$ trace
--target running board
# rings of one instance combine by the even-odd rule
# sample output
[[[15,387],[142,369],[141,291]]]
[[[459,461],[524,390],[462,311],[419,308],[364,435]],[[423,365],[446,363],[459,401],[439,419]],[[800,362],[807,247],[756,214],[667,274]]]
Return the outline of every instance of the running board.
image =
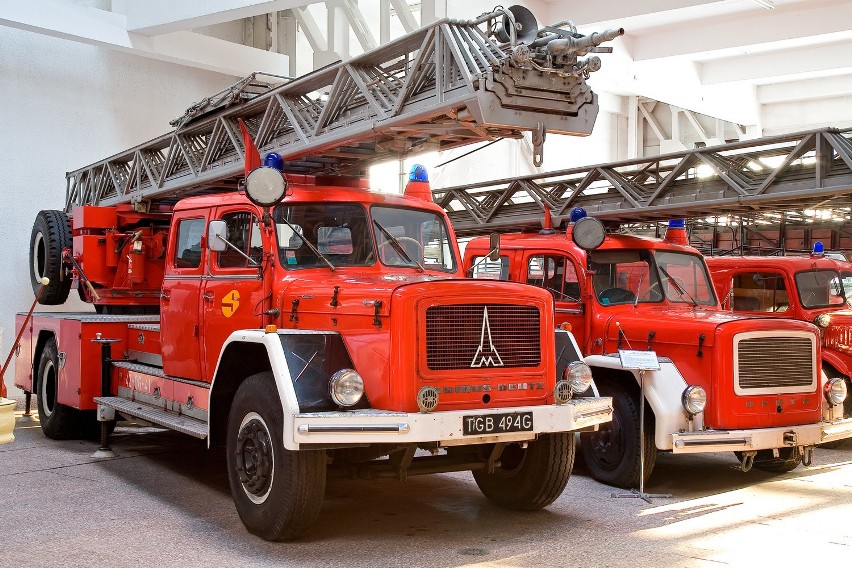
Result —
[[[138,418],[169,429],[201,439],[206,439],[208,435],[208,426],[206,422],[184,415],[180,415],[136,401],[132,401],[118,397],[98,397],[93,400],[100,406],[110,408],[121,414]]]

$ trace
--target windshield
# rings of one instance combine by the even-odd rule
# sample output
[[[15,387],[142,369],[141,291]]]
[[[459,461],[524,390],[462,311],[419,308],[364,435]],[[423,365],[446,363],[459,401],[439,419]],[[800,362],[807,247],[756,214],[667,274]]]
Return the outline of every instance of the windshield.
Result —
[[[842,282],[847,305],[852,306],[852,272],[848,271],[842,271],[841,274]]]
[[[594,272],[593,282],[596,297],[602,305],[661,302],[665,296],[669,302],[716,306],[716,298],[703,260],[700,256],[672,251],[652,251],[645,249],[598,250],[590,253],[591,268]]]
[[[795,278],[801,305],[806,308],[836,307],[846,305],[846,297],[839,273],[831,269],[827,270],[811,270],[797,273]]]
[[[448,271],[455,271],[456,267],[454,248],[450,242],[446,225],[442,216],[432,212],[421,210],[382,206],[374,206],[371,210],[379,259],[384,265],[415,267],[419,265],[426,269]]]
[[[333,266],[363,266],[373,264],[373,245],[365,208],[357,204],[310,203],[306,204],[280,205],[273,210],[273,218],[275,222],[279,259],[282,266],[293,269],[326,266],[326,262],[302,240],[307,239]],[[291,224],[292,228],[284,223],[285,219]]]

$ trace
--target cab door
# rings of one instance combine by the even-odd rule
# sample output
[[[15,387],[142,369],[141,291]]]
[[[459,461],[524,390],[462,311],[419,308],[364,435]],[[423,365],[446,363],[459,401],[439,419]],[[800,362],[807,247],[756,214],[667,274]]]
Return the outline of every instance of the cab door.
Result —
[[[161,292],[161,317],[160,330],[164,372],[168,375],[197,380],[201,379],[201,365],[199,313],[201,292],[208,251],[202,245],[207,223],[206,210],[189,210],[175,213],[172,234],[167,255],[167,264]]]
[[[239,329],[256,329],[261,327],[265,296],[261,269],[265,237],[256,214],[248,208],[231,207],[218,209],[215,218],[225,221],[227,228],[227,239],[235,248],[228,247],[224,252],[209,252],[209,274],[205,281],[201,298],[201,322],[204,330],[202,342],[204,361],[203,377],[205,381],[212,382],[222,346],[232,332]]]
[[[579,346],[583,349],[586,339],[586,321],[582,302],[581,283],[578,277],[578,272],[571,258],[561,254],[550,252],[530,252],[525,255],[524,264],[524,278],[526,283],[542,288],[550,292],[554,300],[556,324],[569,323]]]

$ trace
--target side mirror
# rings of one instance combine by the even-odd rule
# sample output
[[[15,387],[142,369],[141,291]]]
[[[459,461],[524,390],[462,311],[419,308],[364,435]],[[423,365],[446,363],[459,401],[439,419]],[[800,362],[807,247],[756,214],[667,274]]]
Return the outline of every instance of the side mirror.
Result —
[[[488,259],[491,261],[500,261],[500,234],[496,233],[492,233],[490,236],[489,252]]]
[[[228,231],[226,222],[222,220],[212,220],[208,226],[207,241],[209,249],[214,252],[224,252],[227,248]]]

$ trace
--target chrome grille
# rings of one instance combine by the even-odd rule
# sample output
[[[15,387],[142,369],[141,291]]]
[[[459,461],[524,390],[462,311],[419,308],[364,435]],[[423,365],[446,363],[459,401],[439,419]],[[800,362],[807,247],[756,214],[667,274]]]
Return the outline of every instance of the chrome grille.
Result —
[[[790,388],[798,390],[802,387],[811,387],[814,383],[815,355],[812,340],[808,337],[772,336],[761,336],[739,340],[737,353],[738,369],[737,383],[740,389],[755,390],[766,390],[778,393]]]
[[[832,324],[823,331],[823,345],[827,348],[845,351],[852,347],[852,325],[836,325]]]
[[[541,360],[541,334],[539,309],[533,306],[493,304],[457,304],[428,307],[426,311],[426,331],[427,365],[430,370],[446,370],[488,367],[538,367]]]

